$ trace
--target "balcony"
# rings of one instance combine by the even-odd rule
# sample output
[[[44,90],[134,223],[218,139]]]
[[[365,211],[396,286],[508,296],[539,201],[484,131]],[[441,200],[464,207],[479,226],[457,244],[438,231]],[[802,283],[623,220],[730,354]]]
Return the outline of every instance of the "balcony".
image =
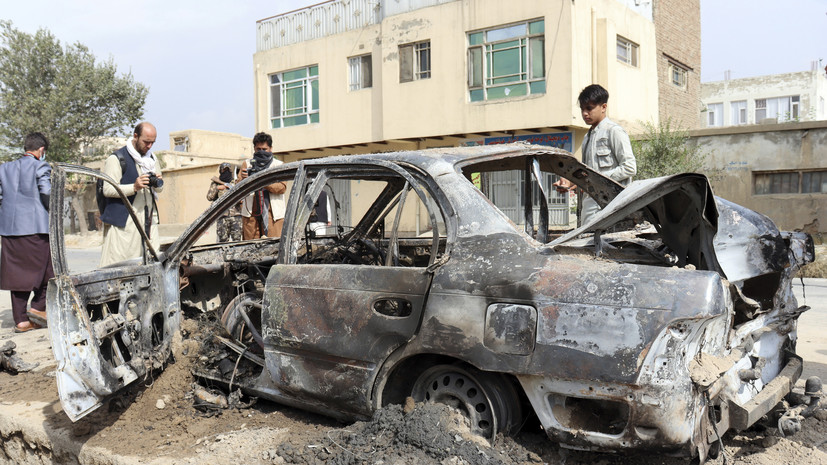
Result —
[[[457,0],[397,0],[386,2],[379,0],[331,0],[257,21],[257,53],[305,41],[333,35],[380,23],[386,17],[451,2]]]
[[[381,19],[381,6],[378,0],[331,0],[286,13],[257,21],[257,53],[297,43],[340,33],[379,23]]]

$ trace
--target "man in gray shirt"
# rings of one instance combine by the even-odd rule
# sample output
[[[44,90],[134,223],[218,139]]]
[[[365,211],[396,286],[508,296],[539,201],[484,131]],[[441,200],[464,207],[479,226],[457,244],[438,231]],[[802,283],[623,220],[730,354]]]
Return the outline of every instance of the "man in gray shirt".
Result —
[[[581,115],[585,123],[591,126],[582,143],[581,150],[584,164],[623,185],[627,185],[636,173],[636,162],[632,149],[629,137],[623,128],[609,119],[606,115],[609,95],[607,90],[600,85],[592,84],[583,89],[578,98],[581,109]],[[600,210],[599,206],[590,196],[584,194],[580,218],[580,225],[585,224],[595,214]],[[564,192],[569,190],[575,186],[564,178],[554,184],[558,191]]]

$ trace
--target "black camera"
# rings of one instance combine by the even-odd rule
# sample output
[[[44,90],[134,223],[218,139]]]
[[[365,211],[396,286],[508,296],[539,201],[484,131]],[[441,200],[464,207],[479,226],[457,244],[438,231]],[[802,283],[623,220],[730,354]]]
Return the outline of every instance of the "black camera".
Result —
[[[261,171],[265,168],[260,166],[256,163],[254,162],[250,164],[251,165],[247,168],[247,172],[248,176],[251,176],[256,173]]]
[[[155,188],[159,188],[163,186],[163,181],[162,179],[157,177],[157,176],[154,172],[151,172],[147,173],[149,177],[148,182],[148,186],[151,187]]]

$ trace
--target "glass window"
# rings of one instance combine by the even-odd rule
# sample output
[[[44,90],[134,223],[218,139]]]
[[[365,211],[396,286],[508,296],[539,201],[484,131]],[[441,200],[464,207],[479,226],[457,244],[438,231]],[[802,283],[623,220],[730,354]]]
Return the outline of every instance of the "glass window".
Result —
[[[686,89],[687,85],[687,81],[688,69],[676,63],[669,61],[669,71],[671,82],[675,86]]]
[[[430,48],[430,41],[424,41],[411,44],[402,45],[399,47],[400,61],[400,82],[409,82],[415,80],[430,78],[431,69]]]
[[[708,127],[714,127],[723,126],[723,103],[716,103],[712,104],[707,104],[707,113],[708,117],[707,124]]]
[[[756,99],[755,122],[758,123],[765,119],[774,119],[778,122],[798,121],[800,117],[800,96],[789,96],[772,98]]]
[[[743,101],[737,101],[731,102],[731,125],[741,125],[747,123],[747,103],[744,99]]]
[[[790,117],[786,119],[796,120],[800,119],[799,118],[799,112],[800,96],[791,96],[790,99]]]
[[[755,99],[755,123],[757,124],[762,122],[767,116],[767,99]]]
[[[354,57],[349,57],[350,77],[350,90],[357,90],[372,87],[372,67],[371,54]]]
[[[468,74],[469,96],[471,101],[494,99],[545,93],[545,79],[544,20],[536,20],[472,33],[468,34],[469,47],[468,52]]]
[[[803,172],[802,175],[802,180],[801,193],[827,193],[827,170],[823,171]]]
[[[174,137],[174,146],[173,151],[182,152],[189,152],[189,142],[188,137]]]
[[[269,75],[270,85],[270,112],[271,128],[278,128],[319,122],[318,65],[312,66]]]
[[[754,191],[756,195],[794,193],[799,193],[799,172],[776,172],[774,173],[754,173]]]
[[[617,36],[617,59],[621,62],[636,67],[638,66],[638,52],[639,46],[635,43],[628,40],[620,36]]]
[[[753,174],[754,188],[755,195],[774,194],[810,194],[827,193],[827,170],[820,170],[818,171],[767,172]]]

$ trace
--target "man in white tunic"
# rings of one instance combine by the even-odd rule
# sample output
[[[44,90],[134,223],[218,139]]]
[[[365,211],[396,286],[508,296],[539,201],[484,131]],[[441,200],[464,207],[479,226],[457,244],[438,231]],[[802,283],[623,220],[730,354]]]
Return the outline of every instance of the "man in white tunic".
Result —
[[[136,212],[139,225],[135,225],[115,189],[111,185],[104,183],[103,192],[106,199],[106,206],[100,217],[104,224],[104,238],[100,267],[127,260],[141,257],[144,249],[143,240],[140,235],[138,227],[147,231],[153,247],[158,250],[160,243],[158,228],[159,221],[155,197],[163,188],[162,174],[156,157],[149,150],[155,142],[157,135],[156,127],[147,122],[142,122],[135,127],[133,138],[123,147],[108,157],[103,172],[119,182],[119,187],[128,198]],[[150,172],[158,178],[150,183]]]

